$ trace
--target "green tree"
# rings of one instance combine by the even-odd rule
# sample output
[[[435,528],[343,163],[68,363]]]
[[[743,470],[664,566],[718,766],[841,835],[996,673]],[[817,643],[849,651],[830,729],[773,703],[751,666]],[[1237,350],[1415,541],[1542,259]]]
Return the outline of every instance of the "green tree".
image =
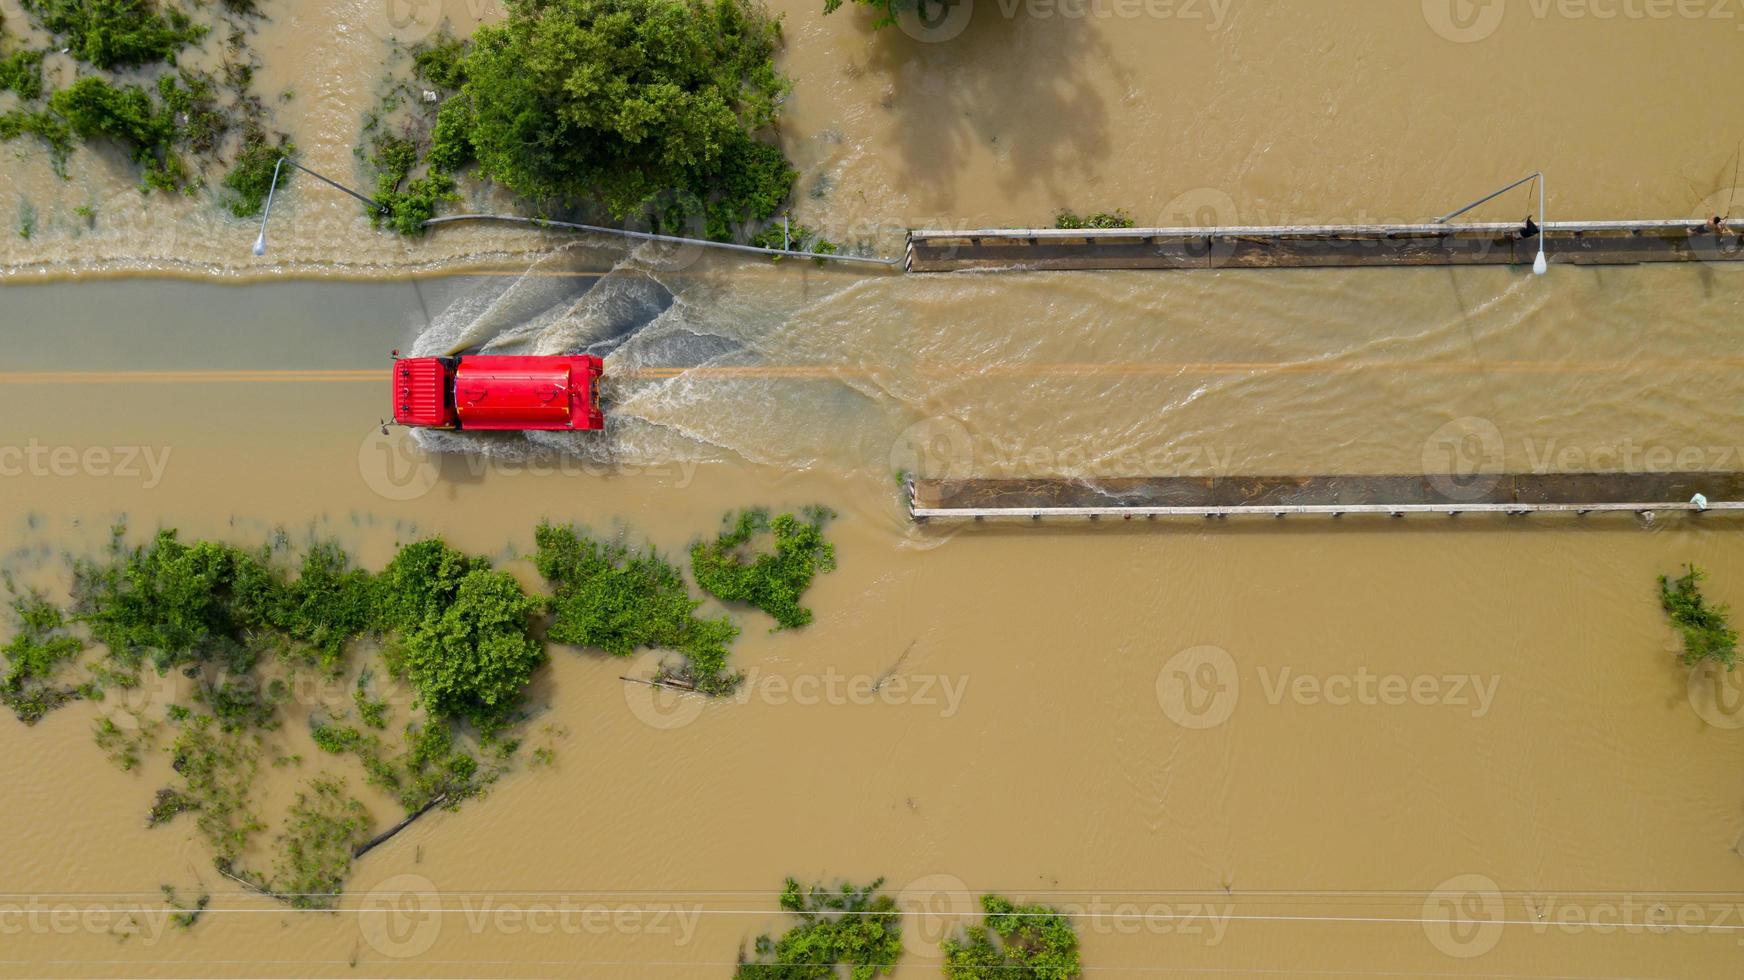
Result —
[[[439,579],[440,585],[420,597],[425,615],[403,633],[398,662],[432,714],[466,719],[487,728],[503,722],[520,702],[522,690],[545,656],[542,644],[529,633],[530,618],[543,606],[541,600],[526,595],[512,575],[474,566],[458,576]],[[437,563],[439,572],[450,572],[460,564],[444,555]]]
[[[790,83],[777,72],[772,59],[780,41],[780,24],[753,0],[509,0],[506,21],[477,31],[471,53],[452,77],[466,78],[453,110],[444,109],[447,136],[436,143],[448,163],[459,157],[456,123],[466,123],[465,140],[483,174],[532,199],[560,202],[597,200],[619,218],[650,208],[706,212],[711,234],[723,238],[734,222],[767,219],[791,190],[794,173],[778,149],[755,140],[751,134],[771,124]]]

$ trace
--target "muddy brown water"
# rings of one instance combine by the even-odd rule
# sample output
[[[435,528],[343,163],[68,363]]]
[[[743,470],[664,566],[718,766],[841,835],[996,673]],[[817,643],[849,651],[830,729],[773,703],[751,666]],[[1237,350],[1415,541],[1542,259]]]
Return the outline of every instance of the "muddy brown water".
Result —
[[[1744,697],[1735,678],[1685,675],[1653,596],[1653,577],[1692,561],[1709,569],[1715,598],[1744,602],[1738,525],[1721,520],[1426,520],[914,529],[900,511],[894,472],[979,476],[1739,468],[1738,274],[1731,269],[1376,270],[900,278],[473,229],[412,244],[372,234],[347,201],[301,186],[281,201],[268,259],[247,255],[255,229],[195,203],[143,202],[114,165],[80,156],[63,183],[27,148],[0,172],[0,210],[32,200],[39,233],[1,236],[0,506],[7,570],[47,582],[116,520],[256,543],[276,528],[337,536],[374,566],[410,535],[432,531],[517,569],[540,517],[632,528],[674,551],[740,504],[830,504],[842,567],[813,588],[814,626],[775,636],[753,615],[734,657],[752,676],[737,703],[666,702],[617,678],[647,667],[561,650],[533,693],[536,721],[559,730],[554,768],[517,773],[456,814],[436,813],[358,864],[338,913],[296,913],[228,887],[187,825],[142,826],[163,762],[123,774],[90,741],[96,707],[74,704],[33,729],[0,723],[0,974],[80,976],[722,976],[752,936],[785,925],[774,903],[782,879],[884,878],[906,910],[904,978],[937,974],[936,943],[990,890],[1072,910],[1093,975],[1721,976],[1737,972],[1744,929]],[[1695,215],[1730,195],[1740,123],[1735,18],[1600,14],[1609,6],[1230,4],[1050,15],[993,0],[951,40],[867,39],[856,16],[785,4],[794,92],[782,134],[803,171],[801,216],[888,253],[905,225],[1045,223],[1055,207],[1127,206],[1142,222],[1372,220],[1434,215],[1532,168],[1550,172],[1553,216]],[[601,438],[410,441],[376,434],[387,350],[597,350],[607,355],[613,427]],[[268,87],[297,89],[279,110],[316,167],[345,173],[380,45],[363,2],[287,9],[260,31]],[[159,885],[210,891],[214,908],[191,934],[166,924]],[[244,286],[162,279],[64,279],[69,270],[277,279]],[[450,1],[440,8],[461,21],[493,13]],[[474,275],[406,278],[405,272],[460,267]],[[95,228],[71,212],[97,200]]]

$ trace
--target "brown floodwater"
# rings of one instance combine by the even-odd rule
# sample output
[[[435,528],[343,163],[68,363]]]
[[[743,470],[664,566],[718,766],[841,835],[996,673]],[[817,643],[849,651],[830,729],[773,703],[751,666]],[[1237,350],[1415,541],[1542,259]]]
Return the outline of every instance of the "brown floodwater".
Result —
[[[1744,599],[1738,522],[1710,517],[1251,521],[915,528],[902,513],[895,472],[975,476],[1739,468],[1739,274],[1734,268],[1379,270],[905,277],[470,228],[411,244],[372,233],[347,200],[301,184],[281,200],[267,259],[246,254],[256,230],[203,204],[147,200],[82,152],[65,183],[28,147],[0,173],[0,211],[30,198],[41,229],[29,241],[1,235],[0,565],[25,582],[64,583],[64,553],[99,547],[115,520],[256,544],[274,531],[336,537],[374,566],[411,535],[434,532],[520,572],[540,518],[633,531],[676,552],[738,505],[831,505],[841,567],[813,586],[814,625],[773,635],[752,615],[733,655],[749,676],[742,698],[704,705],[620,681],[650,667],[557,648],[529,703],[556,765],[514,773],[456,813],[434,813],[357,864],[338,912],[293,912],[218,877],[192,825],[143,826],[167,761],[119,772],[90,738],[103,707],[75,703],[32,728],[0,720],[0,976],[723,976],[751,937],[787,925],[775,906],[781,880],[883,879],[906,911],[902,978],[938,975],[937,944],[988,890],[1072,911],[1091,975],[1724,977],[1744,963],[1744,694],[1735,678],[1686,674],[1654,595],[1654,576],[1699,563],[1716,599]],[[905,226],[1048,222],[1054,207],[1126,207],[1143,223],[1422,218],[1543,167],[1555,217],[1694,215],[1733,182],[1739,126],[1737,18],[1630,16],[1622,5],[1480,7],[1343,3],[1043,7],[983,1],[955,39],[868,38],[859,14],[784,4],[794,91],[782,133],[803,174],[801,218],[888,253]],[[607,356],[609,431],[558,438],[379,435],[387,351],[596,351]],[[296,87],[279,111],[313,165],[345,174],[381,45],[362,2],[285,9],[260,30],[267,88]],[[160,885],[210,892],[214,907],[191,933],[167,925]],[[177,273],[181,278],[66,278],[67,271]],[[71,212],[89,194],[104,202],[93,229]],[[309,772],[268,772],[277,801]],[[447,0],[460,20],[492,11]]]

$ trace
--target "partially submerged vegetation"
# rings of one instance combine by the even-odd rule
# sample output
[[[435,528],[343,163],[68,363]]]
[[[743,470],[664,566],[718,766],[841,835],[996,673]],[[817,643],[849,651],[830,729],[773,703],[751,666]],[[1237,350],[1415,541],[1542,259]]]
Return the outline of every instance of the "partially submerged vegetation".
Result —
[[[725,694],[734,689],[742,678],[727,667],[728,649],[740,630],[727,618],[704,619],[695,615],[701,601],[692,598],[680,570],[651,549],[635,553],[620,545],[590,538],[572,527],[543,524],[536,530],[536,564],[552,590],[552,624],[547,636],[555,642],[599,649],[616,656],[627,656],[644,647],[674,651],[684,658],[683,666],[662,676],[708,694]]]
[[[1662,608],[1682,637],[1681,661],[1692,666],[1712,661],[1730,670],[1736,667],[1738,635],[1730,623],[1729,608],[1726,604],[1710,604],[1700,589],[1700,582],[1706,577],[1704,571],[1693,565],[1688,565],[1684,574],[1674,579],[1664,575],[1658,576],[1659,596]]]
[[[185,541],[172,529],[132,545],[118,526],[105,553],[73,562],[70,604],[65,608],[10,581],[13,636],[1,647],[0,700],[27,725],[75,699],[100,702],[93,737],[117,767],[134,771],[159,752],[169,756],[169,781],[156,791],[145,817],[150,827],[190,819],[211,848],[219,873],[298,907],[331,908],[355,858],[434,808],[453,809],[478,796],[513,767],[523,741],[526,690],[546,658],[545,639],[625,655],[643,648],[669,649],[684,659],[655,678],[716,696],[732,692],[742,678],[727,662],[738,629],[730,617],[702,618],[680,569],[652,550],[633,551],[571,527],[541,524],[534,561],[553,594],[528,594],[514,576],[435,537],[404,544],[379,574],[355,566],[341,546],[320,540],[294,551],[284,536],[254,549],[210,540]],[[795,609],[811,566],[833,561],[833,549],[815,533],[822,523],[789,525],[786,515],[767,522],[777,551],[737,571],[772,608]],[[286,742],[304,730],[315,748],[308,785],[280,820],[270,856],[262,837],[275,824],[262,810],[261,778],[270,770],[305,765]],[[404,818],[373,838],[374,818],[343,777],[325,767],[346,760],[402,810]],[[314,702],[295,693],[312,685],[342,692]],[[531,765],[550,766],[551,748],[535,748]],[[396,683],[409,697],[391,697]]]
[[[892,972],[903,951],[901,936],[901,914],[893,897],[881,893],[882,878],[860,888],[846,882],[834,890],[815,885],[806,889],[789,876],[780,899],[781,908],[793,914],[799,922],[778,938],[766,934],[757,937],[749,954],[741,950],[735,977],[739,980],[791,980],[795,978],[828,978],[837,976],[838,966],[848,967],[850,977],[863,980]]]
[[[988,893],[980,899],[985,916],[983,927],[968,926],[960,937],[947,938],[940,948],[945,956],[944,975],[952,980],[1074,980],[1082,975],[1077,936],[1069,920],[1056,910],[1044,905],[1018,905],[1001,896]]]
[[[788,512],[772,518],[768,509],[752,508],[726,518],[726,528],[711,542],[698,542],[691,550],[692,569],[700,588],[723,601],[748,603],[774,617],[779,628],[799,628],[811,622],[813,614],[799,602],[817,573],[832,571],[836,563],[834,546],[823,538],[822,528],[834,515],[825,508],[810,508],[797,515]]]
[[[1088,229],[1111,229],[1130,228],[1134,226],[1134,222],[1130,215],[1122,208],[1111,211],[1096,212],[1082,216],[1068,209],[1063,209],[1056,213],[1055,228],[1065,230]]]
[[[21,0],[35,27],[51,38],[51,48],[5,51],[11,45],[0,38],[0,89],[14,92],[19,104],[0,114],[0,141],[33,135],[47,147],[54,170],[65,177],[69,157],[80,142],[119,146],[139,169],[142,191],[159,190],[192,194],[205,184],[204,172],[223,168],[221,201],[237,216],[257,214],[266,195],[272,165],[280,155],[294,152],[287,136],[269,129],[264,103],[251,89],[258,62],[246,47],[247,19],[257,13],[252,0],[226,0],[215,12],[220,27],[221,65],[216,75],[177,62],[184,47],[203,42],[211,31],[176,5],[144,0]],[[63,52],[76,62],[76,77],[63,88],[52,89],[45,83],[44,58]]]

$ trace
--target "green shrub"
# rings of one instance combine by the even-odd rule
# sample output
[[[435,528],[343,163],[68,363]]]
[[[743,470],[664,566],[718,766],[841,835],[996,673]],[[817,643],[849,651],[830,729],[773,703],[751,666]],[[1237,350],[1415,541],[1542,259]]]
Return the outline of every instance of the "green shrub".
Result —
[[[945,958],[944,975],[952,980],[1071,980],[1081,976],[1078,939],[1069,920],[1055,909],[1041,905],[1018,906],[998,895],[982,896],[986,927],[968,927],[964,939],[946,938],[941,948]]]
[[[468,42],[456,38],[445,28],[436,35],[413,48],[413,72],[416,77],[440,89],[453,90],[460,88],[466,80],[464,60],[469,46]]]
[[[11,90],[22,100],[29,101],[40,98],[44,90],[42,67],[44,53],[36,50],[22,50],[0,59],[0,91]]]
[[[882,878],[861,889],[846,883],[834,892],[817,886],[805,890],[791,877],[786,880],[780,907],[794,914],[801,921],[778,939],[765,934],[755,939],[752,958],[742,951],[735,976],[739,980],[783,980],[837,978],[837,966],[847,966],[855,980],[867,980],[878,975],[891,973],[902,954],[900,912],[893,898],[879,893]]]
[[[1723,604],[1709,605],[1698,585],[1705,577],[1705,572],[1690,564],[1685,574],[1675,579],[1662,575],[1658,578],[1661,606],[1683,638],[1682,663],[1692,666],[1710,660],[1731,669],[1736,665],[1738,634],[1729,624],[1729,607]]]
[[[50,96],[48,108],[63,119],[71,133],[82,139],[108,138],[127,148],[134,162],[141,166],[143,184],[148,188],[176,190],[188,180],[188,169],[175,148],[177,130],[172,112],[156,105],[147,91],[138,85],[113,85],[99,77],[87,76]]]
[[[834,514],[821,507],[804,510],[803,519],[788,512],[772,518],[766,509],[754,508],[726,518],[727,527],[712,543],[698,542],[691,550],[691,564],[698,586],[721,600],[747,602],[773,616],[781,628],[796,628],[812,622],[812,612],[799,603],[817,573],[831,571],[836,567],[834,546],[823,538],[822,527]],[[755,546],[767,539],[774,550],[759,552]]]
[[[105,70],[171,59],[180,48],[204,37],[207,28],[193,24],[187,14],[173,7],[165,12],[155,0],[20,0],[21,5],[43,29],[57,36],[74,57]]]
[[[694,614],[701,601],[692,598],[679,569],[651,550],[636,554],[619,545],[604,543],[578,533],[576,529],[543,523],[536,529],[536,564],[552,591],[553,618],[547,637],[556,642],[600,649],[620,657],[649,646],[683,653],[688,663],[682,678],[707,693],[722,694],[736,687],[740,676],[727,671],[728,648],[739,632],[727,618],[704,620]]]
[[[545,661],[543,646],[529,633],[530,617],[542,608],[541,600],[526,595],[511,574],[491,571],[485,559],[470,559],[447,548],[438,538],[404,548],[384,574],[384,590],[406,589],[407,594],[383,602],[387,607],[418,608],[416,620],[399,619],[402,643],[397,663],[414,685],[430,713],[446,717],[463,718],[487,728],[503,722],[513,712],[534,669]],[[413,561],[401,563],[410,551],[414,553]]]

